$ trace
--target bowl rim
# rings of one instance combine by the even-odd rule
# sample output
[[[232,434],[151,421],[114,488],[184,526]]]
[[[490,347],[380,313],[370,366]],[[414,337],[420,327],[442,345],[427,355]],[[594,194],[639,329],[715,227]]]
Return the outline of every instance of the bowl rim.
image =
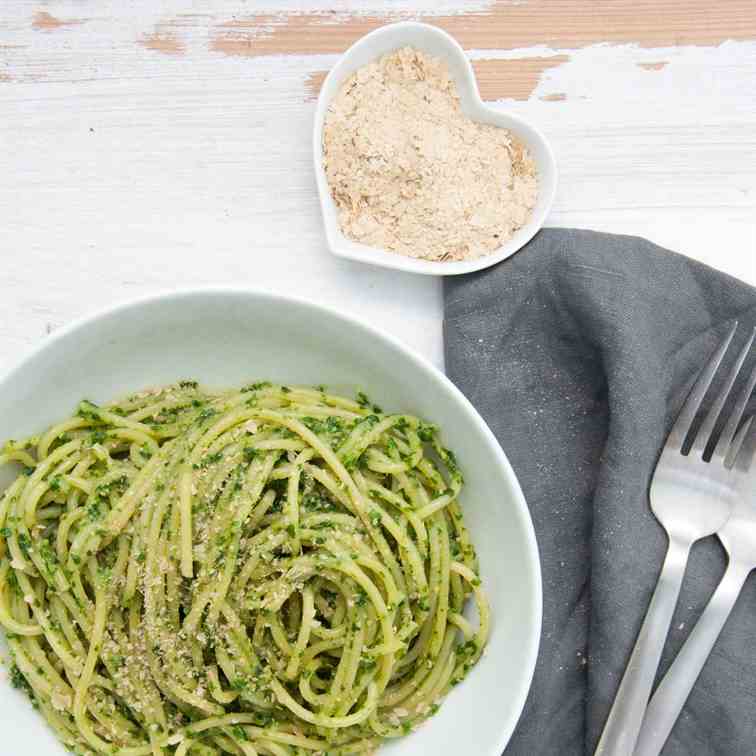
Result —
[[[419,274],[444,276],[465,274],[487,268],[513,255],[523,247],[542,229],[554,203],[558,181],[558,168],[552,147],[541,130],[522,117],[491,107],[481,98],[477,81],[471,62],[456,39],[444,30],[434,25],[415,21],[402,21],[384,25],[362,36],[341,54],[330,69],[320,88],[313,125],[313,160],[321,214],[329,250],[336,256],[391,269]],[[364,47],[369,46],[374,39],[390,36],[407,29],[422,30],[443,40],[457,56],[462,66],[464,84],[468,89],[466,95],[475,108],[498,119],[503,117],[512,123],[515,131],[519,128],[537,142],[542,150],[550,181],[540,181],[539,191],[547,191],[542,206],[518,232],[522,232],[514,245],[511,239],[494,252],[474,259],[444,262],[419,259],[353,242],[343,235],[337,223],[328,218],[327,205],[330,200],[330,193],[323,168],[322,128],[327,110],[334,95],[325,96],[331,82],[341,75],[343,69],[352,57]]]
[[[0,372],[0,390],[26,368],[27,364],[54,346],[59,345],[98,322],[128,311],[137,311],[145,306],[169,303],[189,302],[196,297],[229,297],[254,298],[279,303],[292,304],[319,315],[333,318],[353,328],[361,329],[366,336],[383,341],[416,367],[434,377],[451,397],[461,404],[471,422],[475,423],[490,447],[507,480],[515,505],[515,515],[522,525],[529,564],[533,578],[534,593],[530,620],[533,624],[533,632],[522,655],[524,674],[519,689],[513,698],[514,704],[505,719],[495,748],[488,756],[499,756],[508,743],[521,716],[532,684],[542,632],[543,600],[542,573],[538,546],[530,511],[515,473],[503,449],[484,419],[458,387],[426,357],[387,332],[355,316],[328,305],[302,297],[253,287],[209,285],[159,290],[149,294],[130,298],[76,318],[21,352],[8,368]]]

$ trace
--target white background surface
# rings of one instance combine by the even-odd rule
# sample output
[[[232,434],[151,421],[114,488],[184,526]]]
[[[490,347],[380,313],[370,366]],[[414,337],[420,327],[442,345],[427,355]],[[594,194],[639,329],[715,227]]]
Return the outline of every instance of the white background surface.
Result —
[[[308,98],[307,76],[331,67],[337,55],[234,57],[212,51],[208,41],[210,22],[261,9],[347,7],[349,3],[153,2],[33,2],[5,0],[0,9],[0,372],[53,328],[108,304],[163,289],[204,284],[232,283],[289,292],[339,307],[387,329],[441,365],[441,282],[337,260],[326,251],[309,151],[314,102]],[[468,51],[472,58],[544,57],[567,52],[570,61],[544,72],[529,101],[501,100],[497,105],[532,120],[551,139],[562,175],[555,208],[547,223],[642,235],[756,284],[756,42],[744,41],[715,46],[651,49],[628,45],[595,45],[568,51],[542,47],[501,51]],[[189,13],[181,38],[185,54],[173,55],[146,48],[140,41],[178,13]],[[35,12],[87,21],[47,30],[33,27]],[[351,3],[364,11],[396,7],[386,1]],[[445,0],[433,12],[458,10],[471,4]],[[644,70],[638,62],[670,61],[661,71]],[[566,93],[563,102],[542,101],[549,93]],[[432,2],[407,3],[407,7],[434,8]]]

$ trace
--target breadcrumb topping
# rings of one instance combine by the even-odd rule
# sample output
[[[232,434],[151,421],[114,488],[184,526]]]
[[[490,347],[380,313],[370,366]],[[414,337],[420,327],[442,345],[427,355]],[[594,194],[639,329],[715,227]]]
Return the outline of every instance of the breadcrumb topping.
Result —
[[[358,69],[343,85],[329,107],[324,126],[324,167],[343,233],[354,241],[413,257],[437,261],[473,259],[494,252],[528,221],[539,193],[536,166],[527,148],[507,129],[470,120],[462,111],[456,86],[444,61],[409,47],[394,51]]]

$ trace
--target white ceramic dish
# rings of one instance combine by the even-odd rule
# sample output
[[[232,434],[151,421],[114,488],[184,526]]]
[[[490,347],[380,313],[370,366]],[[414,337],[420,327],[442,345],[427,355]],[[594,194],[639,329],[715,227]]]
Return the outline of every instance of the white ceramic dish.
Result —
[[[456,451],[467,480],[463,503],[467,523],[480,556],[482,576],[492,603],[492,633],[486,655],[460,686],[454,688],[438,714],[411,735],[384,747],[392,756],[460,756],[500,756],[524,706],[536,659],[541,623],[541,583],[537,548],[528,510],[510,465],[489,429],[471,405],[443,374],[393,339],[333,311],[290,298],[235,289],[206,289],[155,296],[116,307],[55,332],[0,380],[0,434],[4,439],[29,435],[70,414],[82,397],[103,401],[143,387],[191,377],[215,386],[235,386],[254,378],[268,378],[287,383],[326,384],[336,390],[351,393],[361,388],[387,409],[411,411],[440,423],[448,444]],[[6,674],[2,674],[0,717],[4,753],[33,753],[37,756],[61,755],[64,751],[25,697],[10,687]],[[8,467],[3,469],[0,488],[10,480]]]
[[[382,27],[366,35],[348,49],[329,73],[324,82],[318,99],[314,125],[313,148],[316,178],[328,244],[334,255],[380,266],[409,272],[434,275],[456,275],[486,268],[512,255],[529,241],[542,226],[552,206],[557,184],[557,169],[553,154],[544,136],[536,128],[519,118],[488,106],[481,100],[472,67],[460,45],[448,34],[437,27],[415,22],[402,22]],[[391,51],[406,46],[417,48],[445,60],[456,83],[463,112],[473,120],[509,129],[527,145],[536,163],[539,177],[539,193],[537,203],[527,224],[518,230],[511,239],[490,255],[467,261],[438,262],[416,259],[357,243],[345,237],[340,230],[336,208],[332,199],[323,167],[322,131],[328,107],[341,85],[355,70]]]

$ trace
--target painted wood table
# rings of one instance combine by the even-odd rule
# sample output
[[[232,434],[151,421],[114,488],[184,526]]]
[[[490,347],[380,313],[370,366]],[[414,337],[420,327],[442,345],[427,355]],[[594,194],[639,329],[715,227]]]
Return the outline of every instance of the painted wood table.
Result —
[[[549,223],[642,235],[756,284],[756,3],[752,0],[479,0],[421,0],[403,5],[387,0],[353,2],[206,0],[49,0],[3,0],[0,17],[0,371],[59,325],[117,301],[173,287],[231,283],[287,292],[331,304],[382,326],[441,365],[441,281],[386,271],[338,260],[327,252],[317,201],[311,155],[311,128],[316,94],[325,72],[352,41],[382,23],[418,17],[452,32],[467,51],[477,72],[483,97],[536,123],[553,142],[562,178]]]

